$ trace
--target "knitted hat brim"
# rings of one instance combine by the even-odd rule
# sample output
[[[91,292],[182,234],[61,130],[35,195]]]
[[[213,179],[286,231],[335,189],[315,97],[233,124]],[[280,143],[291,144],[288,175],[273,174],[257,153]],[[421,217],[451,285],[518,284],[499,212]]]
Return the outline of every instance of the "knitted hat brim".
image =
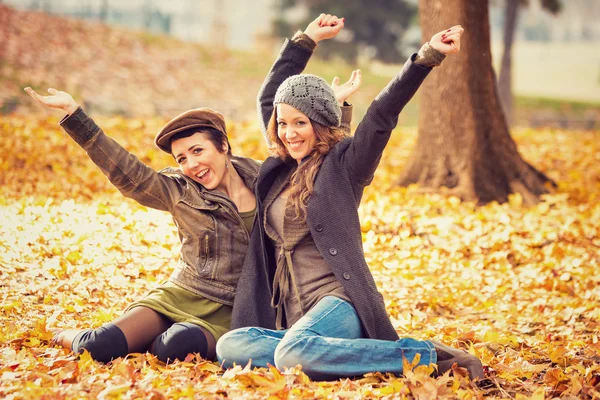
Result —
[[[277,90],[274,99],[273,104],[275,107],[279,104],[283,103],[293,107],[305,115],[312,120],[328,127],[339,127],[341,122],[341,110],[337,102],[334,91],[328,83],[322,78],[315,75],[308,74],[292,75],[284,80]]]

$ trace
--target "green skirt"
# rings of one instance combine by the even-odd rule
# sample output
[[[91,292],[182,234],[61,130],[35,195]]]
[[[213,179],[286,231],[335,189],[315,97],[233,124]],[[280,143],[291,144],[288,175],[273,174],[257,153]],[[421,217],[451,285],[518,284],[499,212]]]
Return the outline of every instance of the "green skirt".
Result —
[[[142,306],[147,307],[167,317],[176,323],[180,323],[185,322],[195,324],[208,330],[214,337],[217,340],[230,329],[232,311],[232,307],[205,298],[181,287],[171,282],[167,281],[158,287],[152,290],[143,298],[129,305],[126,312],[135,307]]]

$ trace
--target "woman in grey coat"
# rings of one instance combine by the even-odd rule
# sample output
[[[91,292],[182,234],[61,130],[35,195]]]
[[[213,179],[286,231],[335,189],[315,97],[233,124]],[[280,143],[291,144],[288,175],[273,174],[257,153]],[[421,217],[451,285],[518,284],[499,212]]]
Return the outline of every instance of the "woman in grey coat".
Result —
[[[257,200],[257,216],[242,274],[238,283],[232,319],[232,330],[217,342],[217,357],[224,365],[245,364],[251,359],[255,366],[292,367],[300,363],[305,371],[313,379],[327,379],[359,375],[374,371],[402,373],[403,358],[423,364],[437,364],[439,374],[449,370],[454,362],[467,369],[473,378],[483,378],[483,370],[479,359],[465,352],[453,349],[433,341],[399,338],[388,317],[384,303],[364,258],[358,209],[364,188],[371,183],[383,151],[403,107],[411,98],[433,67],[440,64],[447,54],[459,52],[462,27],[456,26],[436,35],[406,62],[402,70],[375,99],[352,137],[346,137],[339,130],[341,111],[330,86],[320,78],[312,75],[300,75],[313,50],[286,43],[267,78],[259,95],[259,107],[266,134],[273,154],[261,166],[255,189]],[[326,28],[343,27],[344,20],[323,14],[308,26],[304,34],[317,43],[331,33]]]

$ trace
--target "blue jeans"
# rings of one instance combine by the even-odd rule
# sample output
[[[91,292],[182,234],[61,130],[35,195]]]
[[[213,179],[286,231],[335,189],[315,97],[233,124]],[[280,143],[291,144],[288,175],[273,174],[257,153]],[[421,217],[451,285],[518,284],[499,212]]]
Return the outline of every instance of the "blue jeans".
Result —
[[[357,376],[376,371],[400,374],[403,373],[402,356],[411,362],[418,352],[421,356],[419,364],[426,365],[437,362],[436,350],[431,342],[405,338],[394,341],[381,340],[365,338],[357,312],[350,303],[333,296],[327,296],[320,301],[289,329],[277,331],[255,327],[237,329],[227,333],[218,340],[216,349],[218,360],[228,368],[234,364],[245,365],[251,360],[254,367],[266,367],[268,363],[278,368],[291,367],[301,364],[304,372],[312,379],[323,380]]]

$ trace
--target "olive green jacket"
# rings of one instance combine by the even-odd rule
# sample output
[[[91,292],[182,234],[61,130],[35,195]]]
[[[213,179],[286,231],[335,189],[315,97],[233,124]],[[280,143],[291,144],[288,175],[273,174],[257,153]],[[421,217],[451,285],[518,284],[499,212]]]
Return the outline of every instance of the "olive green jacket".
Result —
[[[80,107],[75,113],[64,118],[60,123],[67,133],[86,151],[88,155],[122,194],[147,207],[170,212],[177,227],[181,244],[180,261],[169,280],[195,293],[223,304],[232,305],[237,283],[250,238],[235,205],[229,198],[220,192],[208,190],[188,177],[179,169],[170,167],[157,172],[146,165],[103,132]],[[248,187],[253,189],[260,163],[248,158],[233,156],[232,163]]]

